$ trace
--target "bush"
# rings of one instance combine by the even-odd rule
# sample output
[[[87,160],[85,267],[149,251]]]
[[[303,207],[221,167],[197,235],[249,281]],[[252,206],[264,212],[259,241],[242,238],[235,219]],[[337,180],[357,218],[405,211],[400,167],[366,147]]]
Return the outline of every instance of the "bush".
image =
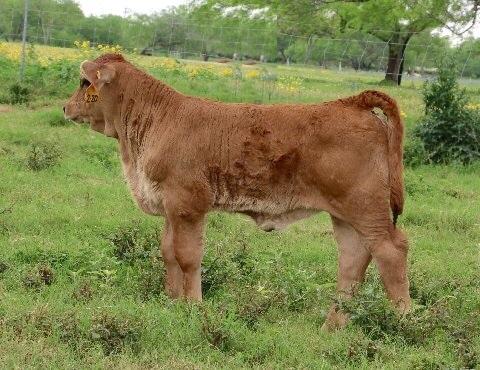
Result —
[[[446,62],[440,67],[438,78],[432,82],[427,82],[424,86],[425,115],[420,124],[415,130],[414,134],[422,141],[429,162],[438,163],[458,162],[463,164],[467,164],[480,159],[480,113],[476,110],[467,108],[467,99],[465,91],[458,86],[456,68],[452,62]]]
[[[428,162],[428,153],[427,153],[423,142],[418,136],[414,135],[408,135],[405,143],[404,150],[404,164],[411,167],[415,167]]]

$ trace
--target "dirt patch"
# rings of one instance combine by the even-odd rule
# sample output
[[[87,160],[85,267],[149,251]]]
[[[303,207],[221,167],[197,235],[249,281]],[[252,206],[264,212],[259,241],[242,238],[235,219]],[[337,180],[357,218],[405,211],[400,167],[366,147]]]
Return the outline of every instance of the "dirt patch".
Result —
[[[0,103],[0,113],[7,113],[13,111],[13,108],[11,106],[5,105],[1,105]]]

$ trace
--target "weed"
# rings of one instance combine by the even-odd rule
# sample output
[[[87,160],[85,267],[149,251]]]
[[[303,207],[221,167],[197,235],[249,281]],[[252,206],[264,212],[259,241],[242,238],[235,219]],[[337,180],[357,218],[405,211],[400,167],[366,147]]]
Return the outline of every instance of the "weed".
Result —
[[[23,284],[25,288],[33,289],[37,290],[42,286],[42,282],[40,278],[37,273],[28,273],[23,279]]]
[[[108,355],[120,352],[127,347],[134,349],[136,348],[140,335],[139,325],[136,321],[130,318],[125,318],[117,317],[107,313],[101,313],[93,318],[90,333],[91,339],[95,342],[100,343],[105,354]]]
[[[40,332],[44,336],[48,336],[52,334],[55,320],[50,309],[47,305],[42,305],[37,307],[28,313],[25,318],[25,324],[30,325],[36,330]]]
[[[377,277],[366,283],[360,290],[354,299],[346,301],[341,300],[337,302],[340,308],[349,314],[353,324],[360,326],[367,337],[373,340],[385,340],[391,337],[401,338],[406,342],[412,344],[420,344],[425,340],[432,331],[435,326],[435,320],[433,320],[432,312],[425,309],[410,313],[404,316],[399,316],[385,296],[381,288]],[[437,311],[440,313],[445,314],[445,311]]]
[[[61,153],[57,145],[53,143],[45,143],[39,142],[31,144],[29,152],[27,159],[27,167],[32,170],[37,171],[45,169],[53,166],[58,163],[58,162],[61,157]]]
[[[77,349],[81,341],[84,337],[84,334],[81,329],[79,321],[74,313],[67,313],[57,320],[57,330],[61,341],[66,343],[73,348]]]
[[[54,273],[52,269],[47,265],[41,265],[27,273],[27,274],[23,279],[23,284],[26,288],[35,289],[40,289],[44,285],[51,285],[54,281]]]
[[[228,255],[222,254],[216,256],[209,253],[207,253],[204,258],[202,265],[202,285],[203,291],[206,297],[210,297],[214,295],[218,292],[230,281],[237,279],[239,274],[238,270]]]
[[[4,221],[2,220],[0,220],[0,236],[5,235],[9,235],[9,234],[13,228],[13,227]]]
[[[223,352],[227,352],[233,348],[233,334],[229,326],[229,319],[225,308],[215,309],[203,307],[202,312],[202,334],[209,344]]]
[[[91,300],[93,296],[93,289],[90,282],[88,281],[82,281],[77,287],[74,291],[72,297],[78,301],[82,302],[86,302]]]
[[[428,163],[428,154],[425,148],[423,141],[418,137],[414,135],[409,135],[405,141],[404,150],[404,162],[406,166],[412,167],[416,167],[423,164]]]
[[[274,292],[265,289],[261,284],[257,286],[249,286],[245,287],[243,294],[239,295],[237,305],[238,309],[238,317],[243,320],[250,329],[255,329],[256,326],[261,317],[267,313],[271,307],[278,303],[278,299],[274,296]]]
[[[45,285],[51,285],[54,281],[54,272],[49,266],[43,265],[44,266],[40,266],[38,270],[38,274],[40,278]]]
[[[10,95],[9,102],[12,104],[21,104],[26,103],[29,99],[30,91],[27,87],[23,85],[18,83],[14,83],[14,84],[10,86],[8,90],[9,92],[9,97]]]
[[[409,196],[423,196],[426,194],[430,194],[436,189],[430,185],[423,176],[410,172],[406,172],[405,190]]]
[[[0,260],[0,274],[1,274],[8,270],[9,267],[8,264],[3,261]]]
[[[480,364],[480,354],[475,346],[474,339],[472,333],[478,332],[479,328],[478,315],[479,313],[477,309],[477,312],[470,314],[468,318],[461,324],[454,322],[451,329],[451,333],[455,345],[455,349],[460,363],[459,365],[463,368],[470,369],[477,368]]]
[[[147,300],[154,297],[163,297],[165,294],[164,289],[165,281],[165,277],[163,261],[161,258],[157,258],[156,256],[153,256],[145,263],[140,264],[138,276],[138,291],[140,295],[143,300]]]
[[[361,360],[362,358],[366,358],[369,360],[373,360],[378,352],[379,350],[379,343],[367,338],[363,340],[357,339],[352,341],[349,345],[347,349],[347,357],[350,359]]]
[[[145,259],[150,257],[153,250],[158,248],[158,236],[154,233],[145,233],[137,226],[128,226],[126,227],[121,227],[113,234],[108,237],[113,247],[113,254],[118,260],[131,263],[138,259]]]

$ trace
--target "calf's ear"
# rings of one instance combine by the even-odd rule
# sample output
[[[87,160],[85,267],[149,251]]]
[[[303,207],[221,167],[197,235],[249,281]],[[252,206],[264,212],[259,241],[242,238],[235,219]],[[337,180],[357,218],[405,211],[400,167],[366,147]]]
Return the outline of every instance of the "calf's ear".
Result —
[[[102,88],[104,84],[108,84],[114,79],[116,74],[115,70],[113,66],[105,65],[100,65],[94,62],[88,61],[87,60],[81,63],[80,70],[81,75],[89,81],[95,88],[98,92]]]

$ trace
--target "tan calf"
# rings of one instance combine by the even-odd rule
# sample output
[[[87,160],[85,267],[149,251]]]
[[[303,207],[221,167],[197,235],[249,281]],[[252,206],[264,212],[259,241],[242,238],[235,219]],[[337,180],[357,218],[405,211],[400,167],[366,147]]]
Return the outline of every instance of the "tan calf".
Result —
[[[136,68],[118,55],[107,54],[94,61],[86,61],[81,64],[82,83],[64,108],[66,117],[78,121],[88,121],[94,129],[118,140],[125,175],[134,197],[141,209],[147,213],[167,217],[161,248],[167,271],[166,288],[172,297],[186,297],[201,300],[201,266],[205,215],[212,209],[247,214],[264,230],[274,230],[321,211],[331,214],[335,237],[339,245],[338,293],[349,298],[357,285],[363,281],[366,268],[372,259],[376,264],[389,297],[403,312],[410,307],[409,288],[407,276],[407,241],[395,224],[403,209],[403,176],[402,153],[403,127],[395,100],[378,91],[366,91],[356,96],[320,104],[282,104],[274,105],[228,104],[184,95]],[[345,325],[346,317],[333,306],[324,325],[332,329]],[[379,107],[389,119],[386,123],[371,111]]]

